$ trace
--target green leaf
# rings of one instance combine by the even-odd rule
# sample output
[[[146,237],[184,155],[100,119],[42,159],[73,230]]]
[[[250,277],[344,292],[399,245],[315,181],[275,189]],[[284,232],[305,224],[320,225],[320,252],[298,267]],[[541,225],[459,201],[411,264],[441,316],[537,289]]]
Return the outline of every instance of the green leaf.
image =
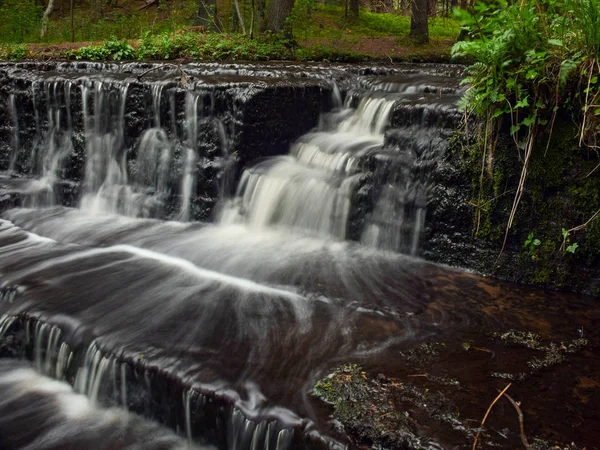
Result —
[[[528,107],[529,105],[528,100],[528,96],[527,96],[521,100],[519,100],[516,104],[514,108],[516,109],[521,108]]]
[[[566,248],[566,251],[573,254],[576,250],[578,248],[578,244],[576,243],[574,243],[572,244]]]
[[[526,74],[526,79],[531,80],[536,78],[538,74],[538,72],[534,69],[529,69]]]
[[[563,42],[561,40],[557,39],[548,39],[548,44],[561,47],[563,46]]]
[[[542,242],[538,239],[534,239],[532,243],[535,246],[539,246],[541,243]]]
[[[520,123],[523,125],[528,127],[532,125],[535,121],[535,117],[527,117]]]
[[[500,116],[506,112],[504,109],[498,108],[497,108],[492,115],[492,119],[496,118]]]

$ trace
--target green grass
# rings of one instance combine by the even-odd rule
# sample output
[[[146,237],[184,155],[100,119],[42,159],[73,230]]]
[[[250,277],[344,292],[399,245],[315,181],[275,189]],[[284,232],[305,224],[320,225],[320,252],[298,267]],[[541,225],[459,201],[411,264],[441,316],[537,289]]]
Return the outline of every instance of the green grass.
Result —
[[[357,21],[347,20],[344,16],[344,8],[333,6],[320,5],[314,9],[309,17],[302,11],[295,11],[293,26],[296,37],[301,39],[318,38],[328,39],[376,37],[398,37],[408,35],[410,30],[410,17],[392,13],[377,13],[361,10]],[[440,18],[429,19],[429,31],[431,40],[448,39],[456,39],[460,32],[459,22],[453,18]]]

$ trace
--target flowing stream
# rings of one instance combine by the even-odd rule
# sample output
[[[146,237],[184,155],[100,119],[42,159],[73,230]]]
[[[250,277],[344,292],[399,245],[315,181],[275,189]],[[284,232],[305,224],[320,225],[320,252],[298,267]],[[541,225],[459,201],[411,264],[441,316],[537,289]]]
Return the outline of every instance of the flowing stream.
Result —
[[[428,224],[427,210],[435,169],[445,156],[449,140],[460,118],[455,105],[461,94],[459,71],[454,67],[432,66],[354,70],[319,66],[189,65],[185,78],[135,65],[77,67],[66,64],[51,68],[2,66],[13,92],[1,99],[6,126],[0,130],[2,212],[0,228],[0,448],[215,448],[231,450],[353,448],[358,445],[327,417],[331,412],[310,393],[315,382],[338,364],[356,362],[376,370],[415,375],[399,355],[432,339],[459,348],[480,330],[520,327],[542,307],[519,305],[518,297],[525,291],[417,259]],[[419,448],[458,448],[474,436],[461,417],[444,421],[431,412],[414,416],[424,427],[415,434]],[[545,320],[558,336],[575,339],[574,328],[561,321],[566,311],[556,306]],[[509,449],[520,438],[515,430],[485,438]],[[573,311],[571,319],[587,329],[590,318]],[[466,357],[463,365],[479,371],[479,359]],[[495,308],[522,313],[497,315],[488,312]],[[480,414],[472,401],[465,414]]]

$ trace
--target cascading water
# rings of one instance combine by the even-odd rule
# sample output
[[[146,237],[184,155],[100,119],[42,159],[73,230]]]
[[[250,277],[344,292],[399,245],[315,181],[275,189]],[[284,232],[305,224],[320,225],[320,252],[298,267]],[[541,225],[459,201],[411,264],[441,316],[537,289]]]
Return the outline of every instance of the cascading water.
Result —
[[[246,223],[253,227],[284,226],[342,240],[346,238],[348,217],[350,213],[353,193],[362,175],[359,171],[361,159],[384,144],[384,128],[388,125],[389,114],[394,102],[382,97],[366,96],[356,110],[346,107],[323,118],[317,130],[302,137],[293,145],[289,156],[266,161],[246,171],[243,175],[235,199],[223,211],[221,223]]]
[[[0,403],[0,447],[26,448],[52,435],[57,448],[89,448],[89,442],[115,437],[105,448],[119,448],[136,441],[140,449],[209,445],[224,450],[340,449],[359,446],[328,418],[332,411],[309,395],[316,381],[338,363],[363,363],[376,373],[406,374],[405,383],[386,382],[384,374],[366,383],[377,387],[411,386],[415,379],[429,384],[398,401],[398,410],[377,410],[366,402],[368,417],[393,417],[422,448],[439,450],[472,443],[473,429],[468,422],[483,411],[458,416],[451,410],[438,411],[437,392],[457,384],[450,376],[425,377],[409,350],[429,339],[462,349],[473,333],[499,322],[499,309],[508,308],[506,298],[484,310],[482,297],[495,290],[481,280],[415,259],[427,221],[431,176],[457,120],[458,79],[449,68],[340,68],[286,65],[273,66],[190,64],[179,75],[149,72],[147,65],[110,66],[111,74],[83,73],[66,62],[51,74],[7,71],[6,80],[18,79],[0,111],[8,126],[0,126],[3,195],[16,194],[5,204],[0,223],[0,357],[31,360],[0,367]],[[31,421],[22,422],[9,405],[38,404],[48,428]],[[482,350],[480,366],[488,368],[499,360]],[[79,208],[61,206],[67,187]],[[431,410],[406,398],[434,399]],[[118,419],[124,422],[119,441],[112,426]],[[456,397],[482,398],[460,387]],[[81,406],[81,417],[66,408],[70,401]],[[219,218],[214,223],[196,221],[213,213]],[[520,435],[503,432],[514,446]],[[507,324],[519,323],[518,314],[508,315]],[[232,180],[239,181],[235,193],[228,190]],[[84,430],[78,442],[73,429]]]

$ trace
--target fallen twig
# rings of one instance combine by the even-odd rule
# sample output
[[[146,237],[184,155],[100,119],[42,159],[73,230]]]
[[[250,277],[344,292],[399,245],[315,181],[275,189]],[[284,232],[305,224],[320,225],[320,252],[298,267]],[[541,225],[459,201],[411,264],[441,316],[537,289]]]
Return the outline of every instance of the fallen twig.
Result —
[[[505,393],[510,387],[513,383],[509,383],[500,393],[493,401],[488,408],[481,422],[480,427],[480,429],[484,425],[491,410],[495,404]],[[481,430],[479,430],[475,437],[474,442],[472,448],[472,450],[476,450]]]
[[[500,395],[504,395],[508,399],[515,409],[518,415],[518,420],[519,420],[521,440],[524,446],[527,450],[531,449],[527,439],[524,428],[524,420],[522,411],[518,403],[510,396],[505,392]]]

